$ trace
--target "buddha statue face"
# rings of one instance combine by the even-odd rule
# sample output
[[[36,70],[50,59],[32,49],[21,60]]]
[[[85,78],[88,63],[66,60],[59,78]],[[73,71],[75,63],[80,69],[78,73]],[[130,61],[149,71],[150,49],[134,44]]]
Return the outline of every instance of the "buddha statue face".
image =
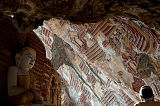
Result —
[[[29,47],[27,47],[23,48],[17,55],[16,53],[16,63],[17,67],[21,68],[22,69],[28,69],[28,70],[32,68],[33,68],[34,64],[35,64],[36,56],[36,51],[33,49]]]

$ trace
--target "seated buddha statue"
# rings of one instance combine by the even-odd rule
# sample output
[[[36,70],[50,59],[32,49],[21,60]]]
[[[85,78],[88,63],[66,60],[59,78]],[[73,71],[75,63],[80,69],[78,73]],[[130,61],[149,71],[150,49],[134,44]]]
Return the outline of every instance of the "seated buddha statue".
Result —
[[[40,96],[39,92],[35,91],[32,87],[34,86],[31,86],[32,80],[30,75],[29,74],[29,70],[34,66],[36,58],[36,52],[33,48],[29,47],[24,47],[20,52],[16,54],[15,58],[16,62],[16,65],[14,66],[10,66],[8,69],[8,77],[7,75],[8,83],[8,100],[9,104],[16,105],[27,105],[31,106],[37,104],[41,104],[43,103],[43,99],[42,96]]]

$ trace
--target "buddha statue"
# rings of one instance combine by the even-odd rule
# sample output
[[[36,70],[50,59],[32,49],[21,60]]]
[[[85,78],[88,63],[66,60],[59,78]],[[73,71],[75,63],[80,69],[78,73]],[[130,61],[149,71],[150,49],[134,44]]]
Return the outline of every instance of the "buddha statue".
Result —
[[[39,92],[35,91],[32,87],[31,84],[32,80],[30,75],[29,74],[29,70],[34,66],[36,58],[36,52],[33,48],[27,47],[25,47],[15,56],[16,64],[15,66],[10,66],[8,69],[8,100],[9,104],[16,105],[27,105],[32,106],[36,104],[41,104],[43,103],[43,99],[42,96],[40,96]]]

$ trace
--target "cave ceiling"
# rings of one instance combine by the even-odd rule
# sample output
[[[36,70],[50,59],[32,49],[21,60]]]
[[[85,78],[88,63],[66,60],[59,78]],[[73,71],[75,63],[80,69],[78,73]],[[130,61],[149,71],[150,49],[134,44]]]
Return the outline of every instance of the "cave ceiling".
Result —
[[[75,104],[79,106],[101,106],[105,105],[118,106],[132,106],[140,100],[138,92],[139,92],[141,86],[146,85],[151,86],[154,92],[156,100],[160,100],[160,81],[159,83],[160,77],[160,32],[152,28],[150,28],[142,22],[120,17],[119,16],[108,19],[99,21],[95,23],[75,24],[65,20],[53,18],[49,20],[43,22],[43,26],[39,26],[39,27],[33,31],[38,35],[45,45],[47,53],[46,54],[52,62],[60,76],[62,81],[62,104],[66,106]]]
[[[15,16],[14,17],[14,21],[19,31],[24,33],[29,32],[34,28],[38,28],[36,27],[43,24],[43,20],[47,20],[53,18],[61,18],[65,20],[68,20],[73,23],[83,23],[98,22],[101,20],[110,18],[114,16],[118,16],[127,17],[131,19],[139,20],[143,22],[150,27],[155,27],[159,30],[160,20],[160,0],[106,0],[55,0],[1,0],[0,3],[0,12],[1,12],[0,16],[5,15]]]

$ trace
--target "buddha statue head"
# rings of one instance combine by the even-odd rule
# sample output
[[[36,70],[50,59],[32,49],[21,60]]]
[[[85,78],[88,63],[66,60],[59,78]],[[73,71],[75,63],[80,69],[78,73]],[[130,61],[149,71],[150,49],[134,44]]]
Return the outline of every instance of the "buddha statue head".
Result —
[[[16,54],[15,58],[16,62],[16,66],[19,68],[27,70],[26,69],[28,70],[32,68],[33,68],[34,64],[35,64],[36,56],[36,52],[33,48],[29,47],[24,47],[20,52]]]

